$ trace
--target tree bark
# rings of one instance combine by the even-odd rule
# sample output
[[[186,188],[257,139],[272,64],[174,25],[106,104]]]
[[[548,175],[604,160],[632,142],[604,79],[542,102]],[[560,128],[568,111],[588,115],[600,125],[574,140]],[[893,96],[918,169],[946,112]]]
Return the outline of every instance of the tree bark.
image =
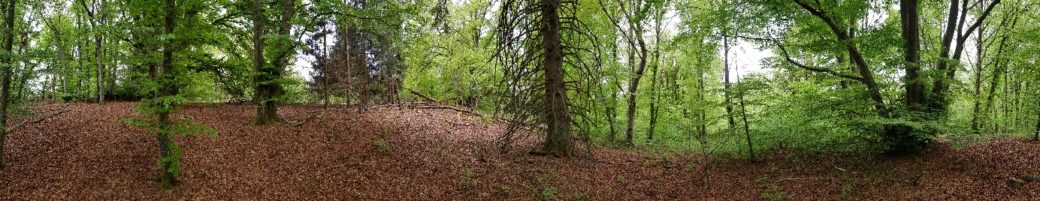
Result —
[[[160,181],[163,188],[168,189],[172,188],[177,182],[172,172],[170,171],[173,164],[172,156],[173,143],[166,132],[157,133],[157,140],[160,146]],[[172,69],[173,52],[174,45],[167,42],[162,49],[162,58],[159,68],[155,70],[155,74],[153,78],[159,80],[166,79],[166,73]],[[176,21],[176,7],[175,0],[164,0],[164,34],[173,34]],[[170,129],[170,114],[165,110],[161,110],[158,115],[158,122],[159,130],[165,131]],[[160,89],[156,97],[169,96],[173,90],[169,85]]]
[[[637,31],[639,37],[636,37],[639,45],[639,62],[638,67],[629,83],[628,97],[628,109],[626,112],[627,121],[626,136],[626,143],[630,146],[634,145],[633,141],[634,133],[634,121],[637,103],[636,101],[638,88],[641,78],[645,71],[646,65],[647,49],[646,51],[645,42],[642,38],[642,33]]]
[[[698,138],[702,145],[707,145],[707,120],[706,111],[703,107],[699,107],[697,113],[698,113],[699,127],[699,133]],[[697,71],[698,77],[698,97],[699,101],[705,102],[705,94],[706,92],[705,87],[705,82],[704,71],[699,67]],[[698,56],[697,63],[701,64],[700,58]]]
[[[1038,105],[1037,106],[1037,115],[1036,132],[1034,136],[1034,141],[1040,141],[1040,100],[1037,100]]]
[[[10,67],[14,66],[14,61],[13,56],[4,56],[2,64],[7,64],[10,66],[2,68],[2,77],[0,77],[0,124],[3,128],[0,132],[0,170],[4,169],[6,165],[3,157],[7,134],[6,123],[9,104],[9,98],[11,71]],[[13,48],[14,34],[14,25],[16,5],[16,0],[8,0],[6,8],[6,16],[4,22],[4,27],[5,33],[3,43],[3,50],[7,52],[11,52]]]
[[[971,128],[974,134],[980,134],[979,121],[979,114],[981,107],[981,96],[982,98],[981,90],[982,78],[984,75],[984,65],[983,61],[985,57],[984,50],[985,46],[984,41],[982,34],[986,27],[980,27],[979,30],[980,33],[977,35],[976,46],[976,63],[973,69],[974,73],[974,83],[973,110],[971,124]]]
[[[743,127],[745,131],[746,139],[748,145],[749,157],[749,161],[757,161],[757,159],[754,151],[752,139],[750,131],[750,126],[747,115],[746,108],[744,100],[744,90],[741,90],[738,94],[738,98],[740,106],[743,123]],[[737,83],[740,84],[739,76],[738,72],[738,78]]]
[[[566,90],[562,65],[563,55],[561,41],[561,25],[558,12],[560,4],[560,0],[542,0],[540,3],[542,20],[540,30],[542,37],[542,44],[544,59],[545,83],[548,113],[546,114],[548,122],[548,130],[544,151],[550,155],[563,157],[567,157],[573,154],[570,130],[570,123],[571,121],[567,105]]]
[[[654,64],[652,68],[651,87],[650,114],[650,120],[646,142],[648,143],[652,142],[654,135],[657,123],[659,108],[657,104],[659,97],[657,86],[658,81],[658,73],[660,66],[660,48],[661,20],[659,15],[655,15],[655,39],[653,55]]]
[[[274,55],[274,60],[271,67],[266,66],[263,60],[264,58],[263,50],[264,46],[263,35],[265,31],[263,21],[264,15],[261,2],[254,1],[252,6],[254,29],[254,67],[257,73],[255,78],[256,86],[256,101],[258,102],[257,113],[255,124],[260,125],[264,125],[279,122],[281,121],[277,113],[277,97],[283,93],[282,88],[277,80],[281,78],[282,71],[287,62],[286,56],[290,54],[292,48],[292,44],[288,44],[283,40],[277,41],[279,47],[287,47],[291,50],[281,50]],[[282,7],[283,9],[279,20],[280,24],[277,31],[278,35],[288,35],[291,28],[291,21],[294,10],[294,1],[290,0],[282,0]]]
[[[724,81],[723,85],[724,87],[723,94],[724,92],[724,97],[725,108],[727,115],[729,129],[735,129],[735,121],[733,113],[733,106],[731,102],[730,93],[731,82],[730,79],[730,70],[729,53],[730,51],[729,36],[724,36],[728,33],[724,33],[723,40],[724,61],[723,76]]]
[[[902,27],[902,36],[904,44],[905,80],[905,89],[906,103],[911,111],[918,111],[924,108],[925,94],[923,81],[919,79],[920,59],[920,30],[918,8],[918,4],[917,0],[900,0],[900,11]]]
[[[104,66],[101,53],[102,39],[102,33],[97,29],[100,23],[98,17],[100,11],[99,7],[103,8],[105,0],[101,0],[101,5],[97,7],[94,7],[97,1],[93,1],[90,6],[87,5],[86,0],[79,0],[79,2],[88,16],[91,29],[93,32],[95,58],[97,82],[97,100],[100,105],[104,100]],[[80,78],[81,81],[84,78]],[[82,97],[86,99],[86,96]]]

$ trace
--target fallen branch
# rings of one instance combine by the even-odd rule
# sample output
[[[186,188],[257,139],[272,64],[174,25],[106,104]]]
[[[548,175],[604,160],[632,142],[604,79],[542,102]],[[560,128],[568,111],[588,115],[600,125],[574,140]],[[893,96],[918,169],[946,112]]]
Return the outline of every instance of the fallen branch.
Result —
[[[10,133],[21,127],[26,126],[24,125],[38,123],[55,116],[69,111],[71,110],[66,109],[64,110],[57,111],[49,114],[43,115],[35,119],[31,120],[27,120],[8,128],[4,131],[7,133]]]
[[[401,87],[407,90],[411,93],[425,100],[431,102],[438,103],[441,101],[432,98],[417,91],[413,89],[409,88]]]
[[[293,126],[299,126],[308,122],[312,119],[319,116],[319,114],[322,116],[324,115],[324,112],[318,114],[312,114],[310,115],[306,118],[298,122],[288,122]]]

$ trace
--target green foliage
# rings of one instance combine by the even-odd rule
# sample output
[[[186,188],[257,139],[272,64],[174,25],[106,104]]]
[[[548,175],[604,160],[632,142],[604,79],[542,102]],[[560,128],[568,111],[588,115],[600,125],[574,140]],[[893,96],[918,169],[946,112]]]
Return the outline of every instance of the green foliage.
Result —
[[[318,101],[310,92],[305,85],[303,78],[295,74],[291,74],[280,79],[278,83],[284,88],[284,94],[276,98],[279,103],[314,103]]]
[[[587,194],[586,194],[582,192],[574,192],[572,195],[570,200],[580,201],[584,201],[589,199]]]
[[[783,191],[778,187],[774,186],[772,186],[772,187],[766,190],[761,193],[760,198],[772,201],[783,200],[787,198],[787,193]]]
[[[460,183],[465,187],[471,187],[475,185],[477,180],[473,177],[475,176],[472,170],[467,168],[463,170],[460,176]]]
[[[373,144],[375,151],[376,151],[381,154],[385,154],[389,152],[391,147],[390,148],[390,144],[384,139],[380,138],[374,141]]]
[[[511,187],[503,185],[501,186],[496,187],[496,194],[500,196],[504,196],[508,195],[511,191]]]
[[[534,189],[534,196],[540,200],[556,200],[557,196],[557,191],[555,187],[551,187],[538,188]]]
[[[856,190],[854,186],[852,185],[847,184],[845,185],[844,185],[839,193],[839,197],[842,198],[850,198],[850,197],[855,195],[856,194]]]

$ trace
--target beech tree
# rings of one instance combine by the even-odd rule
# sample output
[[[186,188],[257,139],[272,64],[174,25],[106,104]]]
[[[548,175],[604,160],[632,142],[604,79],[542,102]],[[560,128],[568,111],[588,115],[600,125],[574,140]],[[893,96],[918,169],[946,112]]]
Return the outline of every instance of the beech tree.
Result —
[[[289,36],[296,8],[296,0],[280,0],[278,5],[281,9],[278,15],[276,27],[272,32],[265,26],[267,6],[262,0],[255,0],[250,3],[252,11],[254,53],[253,58],[255,93],[254,101],[258,103],[256,125],[263,125],[281,121],[277,113],[277,104],[280,96],[284,94],[284,90],[280,83],[286,66],[294,54],[295,44]],[[270,46],[266,45],[266,38],[270,32],[272,41]],[[271,58],[270,65],[264,60]]]

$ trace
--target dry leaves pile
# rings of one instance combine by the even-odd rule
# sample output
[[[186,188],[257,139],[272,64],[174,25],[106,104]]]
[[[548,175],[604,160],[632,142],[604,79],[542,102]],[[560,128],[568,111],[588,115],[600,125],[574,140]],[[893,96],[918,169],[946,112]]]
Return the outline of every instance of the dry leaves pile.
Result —
[[[663,156],[601,148],[596,148],[575,159],[559,159],[528,155],[523,152],[535,145],[530,138],[509,153],[501,153],[492,141],[505,130],[502,124],[452,110],[411,108],[406,105],[376,107],[366,111],[355,108],[339,107],[323,112],[320,106],[285,106],[280,108],[281,116],[289,122],[305,122],[297,126],[290,123],[270,126],[251,126],[255,107],[248,105],[188,105],[179,116],[212,126],[221,134],[218,138],[203,137],[178,139],[185,151],[182,184],[170,192],[164,192],[155,181],[157,148],[154,135],[121,123],[122,119],[136,115],[133,102],[103,104],[48,104],[36,106],[37,114],[66,109],[70,111],[21,128],[7,138],[8,168],[0,172],[0,200],[104,199],[165,200],[201,199],[360,200],[530,200],[547,197],[566,200],[726,200],[774,198],[805,199],[902,199],[979,200],[1040,199],[1040,183],[1029,183],[1017,188],[1006,186],[1007,178],[1040,174],[1040,146],[1022,139],[999,139],[961,149],[953,149],[943,145],[926,155],[906,158],[882,158],[858,154],[833,154],[818,156],[777,151],[755,164],[733,160],[704,161],[702,156]]]

